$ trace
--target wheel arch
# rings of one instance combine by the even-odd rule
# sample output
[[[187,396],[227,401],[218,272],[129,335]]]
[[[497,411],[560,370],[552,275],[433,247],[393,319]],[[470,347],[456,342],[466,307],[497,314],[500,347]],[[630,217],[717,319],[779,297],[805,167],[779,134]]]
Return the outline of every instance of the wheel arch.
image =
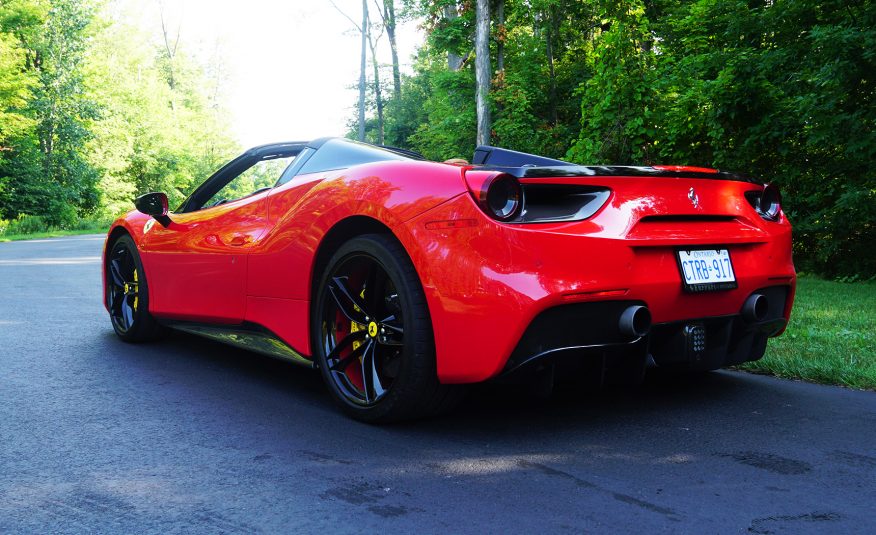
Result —
[[[110,230],[105,243],[104,248],[104,257],[106,257],[106,254],[111,244],[115,242],[120,236],[125,235],[132,236],[130,232],[122,225],[116,225]]]
[[[407,234],[405,227],[401,226],[394,229],[377,219],[363,215],[353,215],[345,218],[335,223],[325,234],[320,242],[315,254],[310,273],[309,292],[308,333],[310,333],[311,324],[314,320],[313,313],[313,305],[317,297],[319,280],[321,275],[327,268],[333,254],[346,242],[356,237],[369,234],[383,234],[391,237],[399,244],[411,263],[421,286],[425,292],[428,281],[424,279],[424,273],[415,260],[416,252],[410,249],[418,247],[413,237]]]
[[[103,249],[102,261],[101,265],[102,275],[103,301],[104,307],[109,311],[109,306],[106,289],[106,281],[108,265],[109,260],[108,255],[110,249],[117,239],[124,235],[131,237],[131,233],[121,224],[117,224],[111,228],[107,236]]]
[[[326,268],[328,263],[335,251],[344,243],[358,236],[369,234],[385,234],[392,235],[397,241],[398,238],[387,225],[369,216],[355,215],[343,219],[335,223],[322,238],[316,251],[310,277],[310,301],[312,302],[316,297],[318,281],[321,274]]]

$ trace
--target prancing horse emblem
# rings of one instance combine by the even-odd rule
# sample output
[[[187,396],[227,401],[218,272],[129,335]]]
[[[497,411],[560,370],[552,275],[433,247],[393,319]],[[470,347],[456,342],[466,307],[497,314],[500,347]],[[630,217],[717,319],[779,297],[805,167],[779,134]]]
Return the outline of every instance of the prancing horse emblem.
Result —
[[[693,187],[691,187],[688,194],[688,197],[692,204],[693,204],[694,208],[698,208],[699,202],[698,197]]]

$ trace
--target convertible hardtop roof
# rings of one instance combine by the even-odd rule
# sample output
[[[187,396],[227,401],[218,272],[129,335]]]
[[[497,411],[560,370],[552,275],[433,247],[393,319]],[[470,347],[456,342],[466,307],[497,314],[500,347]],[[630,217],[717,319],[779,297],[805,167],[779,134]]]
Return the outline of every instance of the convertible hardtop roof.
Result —
[[[347,143],[352,151],[355,146],[365,146],[386,151],[416,160],[426,160],[424,156],[414,151],[396,147],[361,142],[339,137],[324,137],[309,141],[290,141],[271,143],[257,146],[249,149],[245,154],[261,156],[269,156],[276,151],[278,158],[292,154],[296,154],[305,148],[317,150],[327,143],[335,141],[337,146],[342,146]]]

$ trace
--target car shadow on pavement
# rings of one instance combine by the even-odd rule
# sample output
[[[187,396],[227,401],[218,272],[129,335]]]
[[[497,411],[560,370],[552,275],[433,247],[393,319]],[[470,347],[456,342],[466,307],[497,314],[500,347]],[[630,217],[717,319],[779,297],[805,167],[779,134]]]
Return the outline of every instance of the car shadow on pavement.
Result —
[[[247,507],[264,513],[263,496],[279,496],[271,516],[254,520],[285,522],[299,509],[284,510],[292,496],[320,517],[334,518],[340,505],[370,532],[393,525],[400,531],[443,532],[452,520],[451,531],[489,532],[501,524],[503,532],[562,532],[573,526],[612,526],[617,532],[677,532],[683,521],[693,522],[707,532],[800,532],[800,526],[827,526],[835,532],[851,532],[869,518],[869,507],[857,504],[872,494],[876,460],[866,445],[872,444],[876,413],[871,394],[728,371],[682,376],[651,372],[638,388],[569,389],[542,400],[522,387],[494,384],[474,385],[460,407],[445,416],[379,427],[355,422],[336,409],[318,372],[186,334],[174,333],[157,343],[128,345],[108,333],[99,341],[103,353],[86,355],[80,364],[92,373],[104,373],[99,396],[85,398],[84,415],[104,415],[108,423],[98,437],[101,444],[124,444],[123,470],[162,475],[187,487],[247,488],[232,501],[246,500],[246,493],[256,489]],[[861,496],[848,494],[848,489],[865,489]]]
[[[445,415],[434,418],[398,424],[389,427],[411,431],[444,430],[449,428],[463,432],[468,428],[481,429],[493,422],[522,427],[561,425],[597,426],[621,419],[628,421],[677,409],[707,410],[711,407],[733,406],[742,411],[753,390],[767,390],[764,384],[752,382],[750,375],[738,372],[717,372],[686,375],[661,373],[651,369],[642,385],[635,387],[576,388],[569,387],[556,391],[546,399],[533,394],[525,386],[488,383],[467,386],[466,396],[457,408]],[[193,388],[210,384],[209,376],[223,384],[242,388],[245,383],[248,390],[260,390],[260,398],[270,393],[278,395],[293,403],[316,407],[321,406],[341,419],[347,418],[335,410],[318,371],[181,332],[172,332],[164,339],[154,343],[134,346],[122,345],[130,357],[144,367],[156,366],[168,373],[175,370],[192,382]]]

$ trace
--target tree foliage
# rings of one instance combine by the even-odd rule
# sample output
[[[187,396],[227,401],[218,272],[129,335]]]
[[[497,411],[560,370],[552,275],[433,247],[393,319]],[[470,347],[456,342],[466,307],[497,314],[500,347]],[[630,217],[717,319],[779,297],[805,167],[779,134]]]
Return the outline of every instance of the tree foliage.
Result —
[[[488,98],[492,120],[492,144],[582,163],[702,165],[745,173],[782,186],[784,206],[794,225],[797,268],[833,277],[873,277],[876,272],[876,134],[876,5],[867,0],[491,0],[490,59],[493,67]],[[168,25],[155,28],[156,39],[129,25],[115,0],[0,0],[0,219],[36,218],[54,226],[69,226],[82,217],[114,215],[128,208],[133,195],[150,190],[166,191],[174,203],[235,151],[222,101],[221,52],[209,59],[194,57],[179,34],[168,34]],[[395,23],[415,18],[426,34],[410,75],[400,76],[396,58],[390,66],[374,62],[364,107],[367,140],[380,141],[381,123],[386,144],[414,149],[433,159],[471,156],[477,133],[474,60],[475,0],[385,0],[374,2],[371,26],[381,24],[395,47]],[[383,122],[376,111],[379,102],[384,107]]]
[[[230,138],[217,87],[222,81],[209,77],[210,69],[189,57],[182,46],[169,55],[166,48],[153,45],[148,35],[124,22],[124,15],[107,9],[114,4],[88,0],[0,0],[0,219],[14,219],[24,215],[39,217],[52,227],[71,227],[79,218],[115,215],[128,209],[135,194],[151,190],[167,191],[173,201],[180,202],[186,192],[237,149]]]
[[[876,88],[876,5],[866,0],[493,0],[492,12],[504,14],[492,22],[492,56],[496,59],[490,96],[493,118],[492,141],[495,145],[590,164],[677,164],[706,166],[745,173],[779,185],[785,194],[784,207],[795,226],[795,257],[798,268],[832,277],[873,277],[876,273],[876,146]],[[473,0],[405,0],[403,15],[419,18],[428,36],[417,55],[413,74],[402,78],[403,96],[387,108],[386,144],[415,149],[434,159],[470,156],[475,145],[474,8]]]

